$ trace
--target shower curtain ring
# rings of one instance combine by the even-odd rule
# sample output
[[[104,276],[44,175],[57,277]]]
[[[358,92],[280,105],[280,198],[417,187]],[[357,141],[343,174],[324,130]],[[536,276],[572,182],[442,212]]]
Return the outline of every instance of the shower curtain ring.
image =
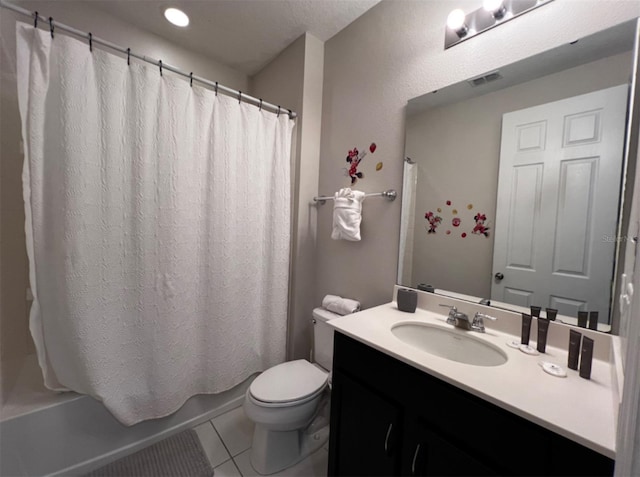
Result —
[[[162,60],[159,60],[159,67],[160,75],[163,76],[163,72],[162,70],[163,66],[162,64]]]
[[[127,64],[130,65],[130,59],[131,49],[129,48],[127,48]]]
[[[218,83],[216,80],[215,85],[215,94],[217,97],[218,93]]]
[[[278,105],[277,117],[279,117],[279,116],[281,112],[281,107],[282,106]]]
[[[191,72],[190,75],[190,85],[192,88],[193,84],[193,72]]]
[[[241,104],[242,98],[242,92],[240,91],[239,90],[238,99],[239,104]]]
[[[288,114],[290,119],[293,119],[292,114],[293,113],[291,109],[286,110],[290,113]]]
[[[262,98],[260,98],[259,111],[263,110],[262,109],[263,102]]]
[[[50,32],[52,40],[54,37],[54,29],[53,18],[51,17],[49,17]]]
[[[90,31],[88,34],[89,42],[90,52],[92,52],[92,34]]]
[[[34,14],[34,28],[37,28],[38,22],[38,11],[35,11]]]

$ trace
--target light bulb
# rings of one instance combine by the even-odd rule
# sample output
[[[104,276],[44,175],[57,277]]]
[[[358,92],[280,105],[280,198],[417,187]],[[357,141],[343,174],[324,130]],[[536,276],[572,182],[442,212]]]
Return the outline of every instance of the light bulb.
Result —
[[[456,9],[451,12],[448,16],[447,21],[447,26],[455,32],[460,39],[465,36],[469,30],[467,24],[465,23],[466,17],[465,13],[460,9]]]
[[[167,8],[164,13],[165,18],[171,23],[177,26],[181,27],[185,27],[189,25],[189,17],[182,11],[176,8]]]
[[[466,17],[464,11],[460,9],[456,9],[451,11],[447,18],[447,26],[455,31],[461,30],[460,29],[465,26],[465,19]]]
[[[503,0],[484,0],[483,5],[484,10],[491,13],[502,8],[503,4]]]
[[[506,8],[503,0],[484,0],[483,5],[484,10],[492,14],[495,19],[499,19],[503,17],[506,12]]]

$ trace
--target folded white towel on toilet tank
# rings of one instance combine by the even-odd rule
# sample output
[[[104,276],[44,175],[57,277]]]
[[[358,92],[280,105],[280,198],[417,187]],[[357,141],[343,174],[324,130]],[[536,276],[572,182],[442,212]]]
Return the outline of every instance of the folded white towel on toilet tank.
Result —
[[[334,313],[341,315],[345,315],[353,313],[360,311],[361,307],[360,302],[350,299],[334,295],[326,295],[323,299],[322,303],[322,307]]]
[[[362,205],[366,193],[359,191],[353,191],[349,188],[344,188],[334,194],[333,227],[331,238],[336,240],[361,241],[360,229]]]

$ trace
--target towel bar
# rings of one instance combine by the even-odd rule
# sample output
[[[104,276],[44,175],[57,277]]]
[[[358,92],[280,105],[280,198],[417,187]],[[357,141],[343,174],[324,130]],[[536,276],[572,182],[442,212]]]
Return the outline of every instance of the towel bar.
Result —
[[[394,189],[390,189],[382,192],[365,194],[365,197],[369,197],[380,196],[385,198],[390,201],[394,201],[397,197],[397,193]],[[327,200],[334,200],[334,196],[320,196],[313,198],[314,202],[320,205],[324,205]]]

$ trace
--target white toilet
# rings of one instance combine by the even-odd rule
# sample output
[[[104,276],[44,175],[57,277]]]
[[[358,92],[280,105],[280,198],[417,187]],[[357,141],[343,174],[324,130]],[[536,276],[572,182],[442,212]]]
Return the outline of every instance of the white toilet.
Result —
[[[328,384],[333,354],[333,329],[327,325],[327,321],[340,316],[321,308],[313,309],[314,365],[306,360],[289,361],[275,366],[265,371],[253,381],[246,393],[244,404],[244,410],[249,419],[255,422],[255,428],[251,453],[251,464],[258,473],[266,475],[280,471],[300,461],[321,447],[328,439],[328,418],[318,418],[319,426],[316,421],[311,425],[321,409],[328,401]]]

